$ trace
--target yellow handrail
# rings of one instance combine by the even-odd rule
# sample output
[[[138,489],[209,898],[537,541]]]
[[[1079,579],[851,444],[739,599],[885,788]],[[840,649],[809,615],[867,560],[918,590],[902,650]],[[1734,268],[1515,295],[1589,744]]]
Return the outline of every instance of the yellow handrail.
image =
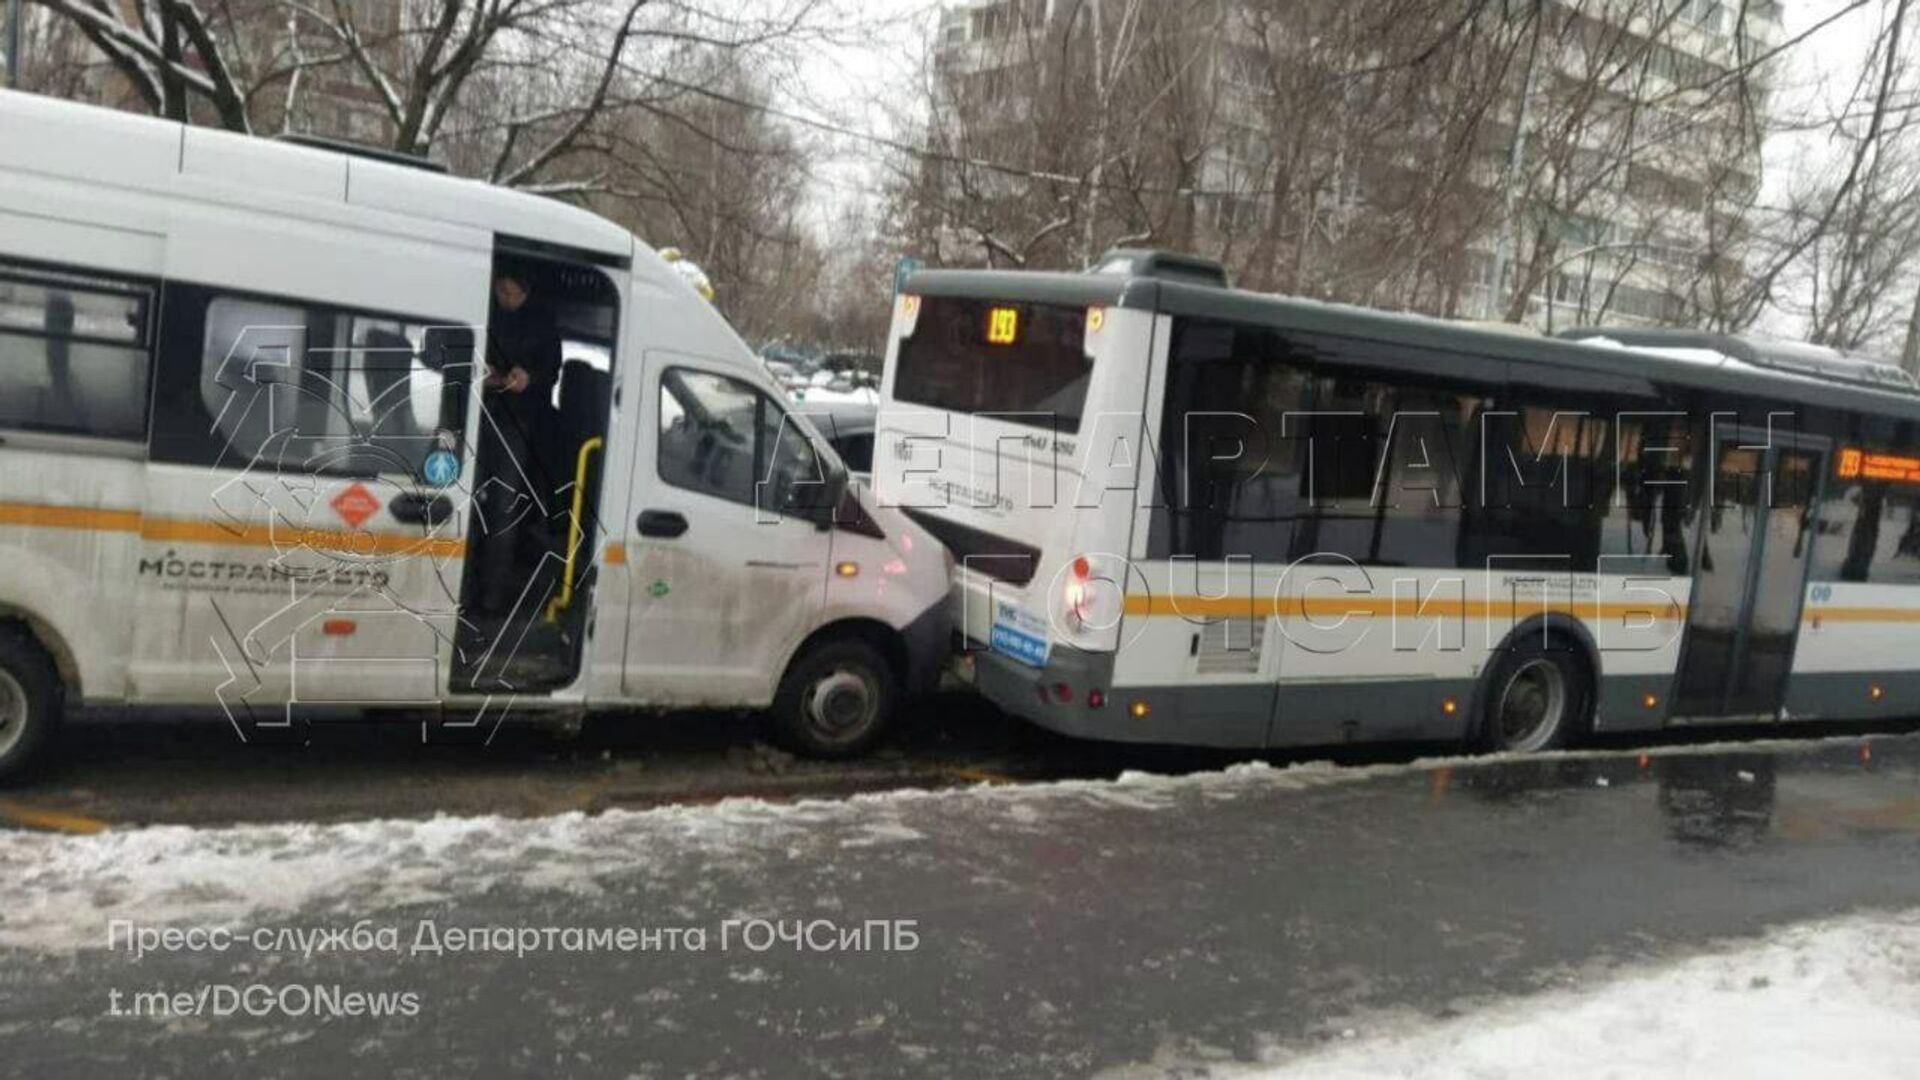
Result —
[[[563,580],[559,594],[549,604],[545,613],[545,621],[550,624],[556,622],[560,613],[570,607],[573,597],[577,561],[583,538],[582,518],[586,486],[586,472],[590,456],[603,447],[603,437],[594,437],[585,441],[578,452],[574,488],[569,519],[570,525]]]

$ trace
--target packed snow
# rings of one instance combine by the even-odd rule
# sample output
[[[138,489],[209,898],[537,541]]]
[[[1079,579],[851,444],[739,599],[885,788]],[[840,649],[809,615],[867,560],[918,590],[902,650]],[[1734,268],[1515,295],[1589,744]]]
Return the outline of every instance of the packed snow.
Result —
[[[1350,1025],[1332,1049],[1292,1058],[1269,1068],[1202,1072],[1222,1080],[1341,1080],[1382,1077],[1435,1080],[1554,1077],[1558,1080],[1716,1077],[1767,1078],[1909,1077],[1920,1068],[1920,910],[1887,915],[1861,915],[1780,929],[1759,942],[1614,977],[1586,980],[1576,989],[1551,991],[1433,1023],[1391,1019]]]

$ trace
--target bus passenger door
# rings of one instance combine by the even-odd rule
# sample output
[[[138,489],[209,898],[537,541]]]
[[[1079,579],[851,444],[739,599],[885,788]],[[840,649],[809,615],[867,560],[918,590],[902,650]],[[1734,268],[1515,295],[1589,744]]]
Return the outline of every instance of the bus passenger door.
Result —
[[[1685,719],[1778,717],[1798,638],[1821,479],[1828,450],[1821,441],[1745,430],[1715,438],[1711,497],[1702,521],[1694,582],[1671,715]]]
[[[784,422],[785,408],[755,386],[696,361],[649,353],[634,461],[628,546],[628,632],[622,684],[627,699],[658,705],[733,706],[767,703],[785,657],[817,620],[824,600],[832,534],[806,519],[776,512],[784,488],[769,477],[814,475],[813,452],[802,432]]]

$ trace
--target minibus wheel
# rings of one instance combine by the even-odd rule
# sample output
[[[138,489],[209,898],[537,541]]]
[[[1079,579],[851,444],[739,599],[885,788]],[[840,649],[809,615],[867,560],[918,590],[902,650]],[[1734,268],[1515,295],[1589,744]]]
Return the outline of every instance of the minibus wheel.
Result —
[[[811,646],[789,667],[774,701],[772,717],[778,737],[792,750],[805,756],[832,759],[851,758],[864,752],[880,739],[893,716],[898,697],[897,678],[884,656],[868,642],[855,638],[840,638]]]
[[[15,627],[0,626],[0,782],[16,778],[27,770],[45,744],[60,716],[63,688],[55,669],[39,644]]]
[[[1484,690],[1481,748],[1494,752],[1530,753],[1569,746],[1582,734],[1594,699],[1586,666],[1570,647],[1546,648],[1542,643],[1530,642],[1509,648],[1491,671]]]

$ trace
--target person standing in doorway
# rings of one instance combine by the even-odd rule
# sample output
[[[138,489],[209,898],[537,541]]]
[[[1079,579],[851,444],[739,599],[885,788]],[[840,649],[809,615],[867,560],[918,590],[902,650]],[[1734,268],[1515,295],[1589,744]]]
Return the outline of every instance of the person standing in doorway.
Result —
[[[557,487],[554,453],[558,440],[559,415],[553,400],[562,362],[562,344],[553,310],[536,296],[531,276],[524,270],[510,265],[499,268],[493,281],[487,343],[486,408],[496,453],[483,474],[500,480],[483,494],[485,565],[481,604],[488,615],[506,615],[551,548],[548,524]]]

